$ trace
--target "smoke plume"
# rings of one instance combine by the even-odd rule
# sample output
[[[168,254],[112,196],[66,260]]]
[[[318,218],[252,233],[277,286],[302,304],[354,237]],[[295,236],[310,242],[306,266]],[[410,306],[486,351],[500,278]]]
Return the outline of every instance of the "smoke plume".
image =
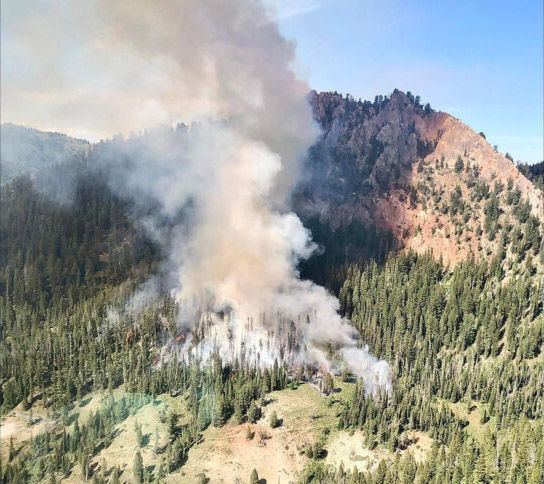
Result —
[[[179,325],[197,336],[186,344],[202,354],[217,349],[226,360],[240,358],[259,364],[269,364],[275,359],[331,368],[331,353],[340,354],[355,373],[364,378],[369,390],[390,387],[389,366],[371,355],[366,348],[357,348],[357,333],[348,321],[338,315],[338,301],[321,287],[299,278],[297,263],[311,255],[315,247],[297,215],[289,211],[290,195],[298,179],[300,162],[318,135],[306,97],[310,88],[293,73],[294,45],[282,37],[268,10],[261,2],[250,0],[179,0],[108,2],[100,0],[89,5],[73,1],[62,2],[62,7],[41,4],[35,15],[27,14],[33,27],[46,25],[61,56],[35,58],[36,69],[43,71],[42,81],[59,87],[58,97],[51,88],[44,109],[53,119],[63,119],[82,130],[105,134],[139,132],[160,123],[171,126],[182,121],[199,121],[171,128],[155,129],[126,140],[118,139],[94,149],[98,166],[109,169],[113,189],[135,201],[150,230],[170,254],[162,272],[180,305]],[[32,57],[34,38],[23,36],[17,48]],[[71,68],[59,64],[74,50],[79,53]],[[143,216],[146,205],[154,207]]]

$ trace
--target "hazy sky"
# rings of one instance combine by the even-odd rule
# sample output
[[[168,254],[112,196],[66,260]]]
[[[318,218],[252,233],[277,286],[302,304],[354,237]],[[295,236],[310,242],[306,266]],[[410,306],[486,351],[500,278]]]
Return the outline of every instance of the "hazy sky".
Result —
[[[288,0],[275,0],[280,4],[281,27],[284,34],[297,40],[297,52],[301,70],[315,90],[336,90],[372,100],[376,94],[388,94],[395,88],[410,90],[437,109],[451,113],[478,131],[483,131],[491,144],[497,144],[501,152],[510,152],[516,160],[534,162],[543,160],[543,125],[542,0],[305,0],[299,3],[299,9],[295,11]]]
[[[532,162],[542,160],[543,105],[542,82],[542,1],[534,0],[267,0],[277,6],[281,31],[297,44],[297,71],[317,90],[333,90],[372,100],[376,94],[388,94],[395,88],[410,90],[437,109],[451,113],[478,131],[483,131],[491,144],[497,144],[501,152],[510,152],[516,160]],[[103,116],[102,126],[117,126],[127,115],[121,107],[128,102],[146,104],[140,95],[165,80],[152,73],[141,78],[144,67],[133,72],[125,68],[122,56],[131,55],[124,50],[108,51],[112,29],[104,39],[98,35],[91,43],[80,34],[79,22],[99,32],[98,20],[82,12],[94,3],[83,1],[75,16],[62,6],[69,0],[5,0],[2,4],[2,120],[62,131],[92,139],[106,134],[97,132],[92,123],[84,123],[76,113],[85,110]],[[120,107],[111,115],[101,108],[104,99],[111,99],[110,91],[116,94]],[[141,114],[158,111],[150,101]],[[60,13],[56,16],[43,14],[53,5]],[[116,71],[116,82],[108,83],[108,74]]]

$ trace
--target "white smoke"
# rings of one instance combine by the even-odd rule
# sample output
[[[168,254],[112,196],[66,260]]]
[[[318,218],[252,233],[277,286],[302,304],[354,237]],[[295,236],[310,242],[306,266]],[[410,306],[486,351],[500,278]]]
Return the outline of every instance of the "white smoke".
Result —
[[[55,24],[55,59],[35,59],[36,69],[44,71],[41,88],[60,85],[58,96],[48,97],[46,113],[81,129],[108,133],[138,131],[158,123],[170,125],[189,119],[200,120],[189,128],[155,130],[142,137],[112,143],[94,150],[101,166],[110,166],[114,188],[143,205],[151,199],[157,207],[145,219],[159,241],[168,240],[169,259],[165,270],[180,306],[180,326],[201,329],[200,349],[218,347],[225,358],[232,358],[229,344],[243,346],[248,358],[266,364],[276,357],[328,367],[330,351],[339,351],[354,372],[365,379],[368,388],[390,387],[389,366],[358,347],[355,329],[338,315],[338,301],[323,288],[298,277],[297,262],[310,256],[315,247],[298,217],[288,210],[292,190],[297,181],[300,162],[318,134],[306,96],[310,88],[293,73],[294,45],[282,37],[267,8],[257,0],[178,0],[109,2],[100,0],[91,3],[72,1],[42,5],[29,20],[34,29],[45,24],[48,32]],[[66,43],[79,54],[71,71],[57,64],[66,60]],[[20,49],[32,57],[37,38],[27,35],[21,39]],[[296,335],[289,343],[286,335],[294,326]],[[164,233],[163,220],[169,220],[168,238]],[[228,317],[216,316],[226,307]]]

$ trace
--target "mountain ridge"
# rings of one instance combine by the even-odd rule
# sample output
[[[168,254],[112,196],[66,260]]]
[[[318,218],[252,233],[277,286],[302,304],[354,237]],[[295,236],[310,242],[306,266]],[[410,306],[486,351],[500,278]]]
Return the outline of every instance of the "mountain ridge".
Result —
[[[306,168],[310,173],[295,198],[295,209],[305,218],[317,216],[334,231],[354,222],[391,232],[398,246],[415,250],[421,253],[432,250],[447,263],[455,263],[472,255],[479,257],[497,249],[495,237],[481,244],[469,232],[477,232],[486,218],[485,203],[491,196],[491,188],[503,192],[502,184],[510,191],[521,191],[517,203],[529,202],[531,215],[538,218],[542,211],[541,193],[506,156],[493,150],[483,136],[458,119],[446,113],[434,111],[428,104],[423,107],[418,97],[395,90],[390,97],[377,96],[374,103],[357,101],[350,97],[329,92],[317,93],[313,91],[310,97],[316,119],[323,129],[322,135],[312,150]],[[508,225],[514,207],[506,204],[506,192],[497,194],[499,200],[498,229]],[[451,196],[463,203],[463,214],[453,213],[441,204],[451,202]],[[461,214],[464,225],[467,211],[472,222],[463,229],[459,224]],[[484,197],[473,194],[483,186]]]
[[[2,140],[1,147],[1,155],[2,183],[4,184],[24,173],[35,173],[41,169],[49,167],[58,163],[62,163],[77,155],[85,152],[91,145],[88,141],[71,137],[63,133],[50,131],[44,131],[11,123],[2,123],[0,130]]]
[[[353,252],[360,253],[363,245],[377,238],[383,239],[386,246],[409,249],[422,253],[432,250],[436,256],[451,265],[472,256],[480,258],[496,251],[500,240],[492,234],[509,225],[516,205],[528,201],[532,217],[541,218],[543,206],[541,192],[507,156],[494,150],[482,134],[478,134],[460,120],[445,112],[436,111],[409,92],[394,90],[390,96],[376,96],[374,102],[358,100],[333,92],[310,92],[309,99],[315,118],[322,130],[320,137],[310,149],[308,159],[303,169],[303,179],[293,198],[293,209],[316,234],[315,239],[328,250],[335,250],[327,245],[342,231],[372,231],[365,241],[353,243]],[[60,133],[44,132],[4,122],[2,126],[3,141],[2,152],[3,183],[8,182],[23,171],[36,172],[73,159],[99,145],[76,139]],[[479,236],[487,219],[485,205],[495,190],[499,190],[499,213],[489,241]],[[515,192],[516,204],[507,204],[510,191]],[[320,239],[321,227],[330,235]],[[22,139],[22,148],[13,144]],[[456,163],[464,165],[461,170],[456,169]],[[458,206],[451,211],[451,203]],[[483,196],[474,192],[483,190]]]
[[[2,186],[2,277],[0,281],[2,392],[2,482],[110,482],[142,482],[142,467],[148,481],[189,482],[245,480],[250,469],[269,481],[279,476],[294,482],[382,484],[386,482],[542,482],[542,317],[542,272],[540,223],[522,179],[507,167],[493,178],[493,169],[504,163],[459,123],[435,140],[439,128],[447,128],[448,118],[401,95],[388,106],[389,99],[360,105],[361,123],[349,127],[350,114],[323,110],[327,128],[307,160],[317,184],[301,187],[295,195],[295,209],[324,251],[311,258],[301,278],[319,281],[338,296],[339,313],[349,319],[361,343],[389,363],[394,378],[390,395],[371,396],[351,372],[314,374],[315,368],[293,371],[280,360],[260,370],[243,361],[232,365],[219,357],[206,366],[197,358],[161,358],[182,350],[186,333],[180,325],[178,303],[167,287],[157,287],[157,295],[141,306],[142,294],[160,271],[165,255],[150,237],[133,200],[111,186],[107,169],[100,173],[97,161],[112,147],[108,141],[88,153]],[[478,260],[467,258],[447,267],[414,245],[432,240],[437,255],[457,246],[470,250],[469,236],[483,244]],[[74,185],[66,203],[56,203],[61,185]],[[131,162],[115,153],[105,161],[106,168]],[[462,143],[452,148],[448,136],[457,133]],[[481,153],[490,169],[477,164]],[[388,223],[378,227],[379,215]]]

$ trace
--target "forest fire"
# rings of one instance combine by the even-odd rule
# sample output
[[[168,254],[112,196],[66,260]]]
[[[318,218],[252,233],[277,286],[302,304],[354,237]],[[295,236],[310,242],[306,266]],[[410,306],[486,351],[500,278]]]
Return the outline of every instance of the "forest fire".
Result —
[[[177,343],[181,342],[185,340],[185,335],[183,332],[181,333],[175,337],[174,342]]]
[[[298,263],[311,257],[318,248],[299,216],[291,210],[291,196],[299,181],[303,160],[320,134],[308,100],[309,86],[292,72],[293,46],[281,36],[260,3],[226,2],[224,14],[219,16],[215,2],[189,2],[156,11],[167,28],[163,36],[150,35],[143,46],[140,28],[124,30],[127,39],[144,50],[140,54],[163,58],[175,70],[165,77],[157,100],[161,117],[167,112],[166,125],[127,139],[116,139],[96,153],[96,166],[108,171],[108,186],[121,197],[134,201],[136,213],[148,214],[141,220],[160,245],[165,259],[157,274],[143,284],[136,300],[151,300],[154,292],[167,291],[175,301],[177,332],[173,338],[164,338],[165,349],[186,358],[191,351],[203,361],[217,351],[225,362],[271,367],[276,359],[288,366],[305,365],[332,367],[330,349],[373,389],[377,380],[390,389],[390,370],[386,362],[359,348],[359,333],[339,312],[339,301],[324,287],[299,277]],[[187,125],[179,122],[186,117],[186,100],[194,101],[196,92],[207,93],[195,106],[196,119],[206,120]],[[140,340],[141,334],[126,333],[126,345]],[[201,59],[207,59],[215,68],[202,70]],[[184,21],[183,36],[174,19],[181,16]],[[210,21],[203,30],[200,11]],[[229,35],[238,28],[242,37]],[[135,24],[150,28],[147,20]],[[170,99],[169,106],[161,106],[163,99]],[[233,29],[224,27],[227,19]]]

